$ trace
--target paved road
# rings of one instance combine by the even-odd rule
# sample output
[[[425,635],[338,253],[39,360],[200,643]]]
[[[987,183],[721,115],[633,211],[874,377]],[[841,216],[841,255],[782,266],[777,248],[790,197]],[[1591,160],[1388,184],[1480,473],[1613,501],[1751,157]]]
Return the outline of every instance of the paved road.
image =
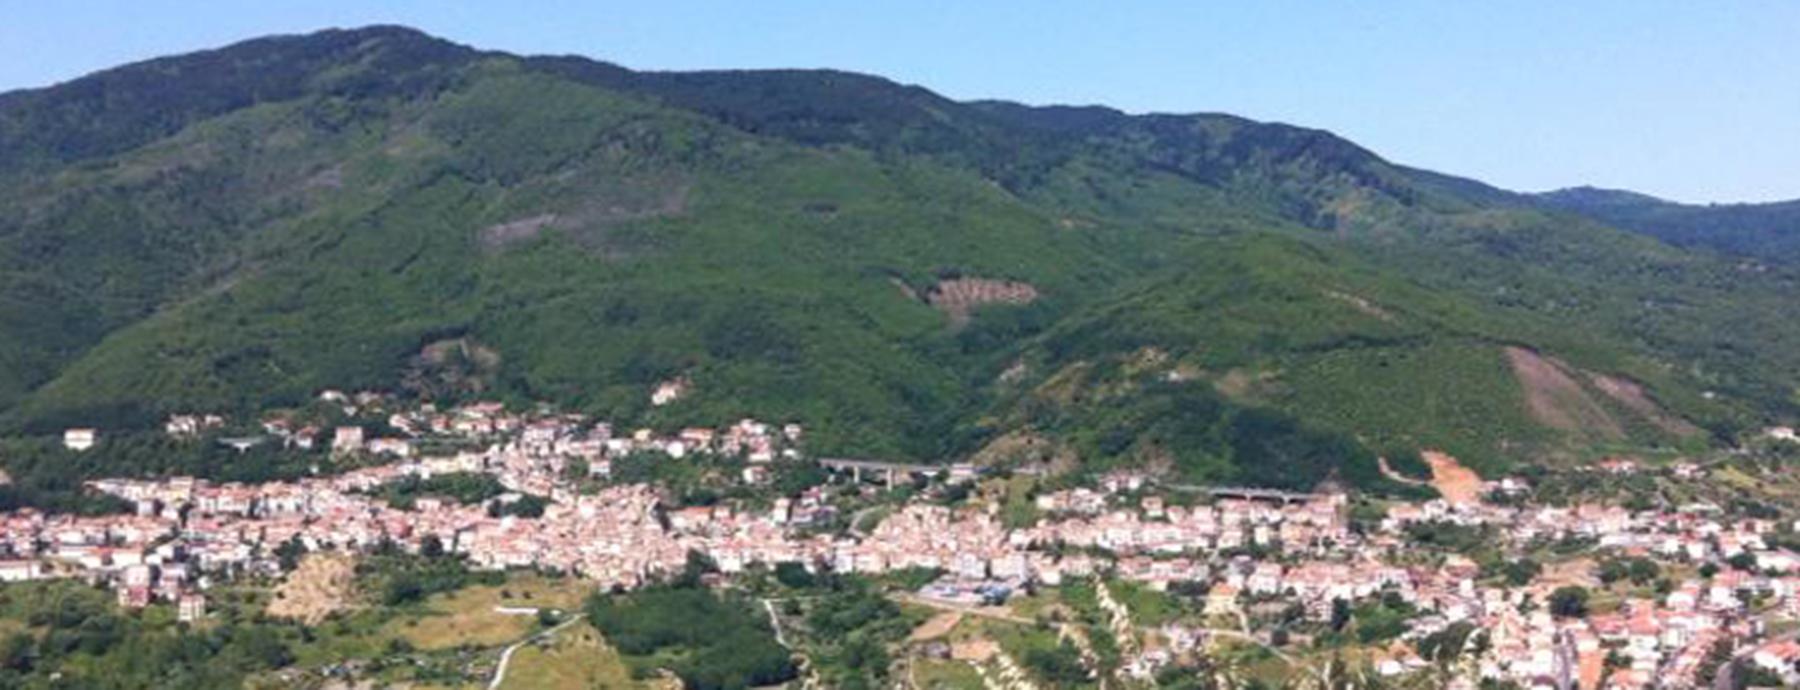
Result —
[[[785,637],[782,627],[771,600],[764,598],[761,602],[766,612],[775,635],[776,640],[782,647],[792,649]]]
[[[957,604],[918,596],[910,593],[895,593],[890,596],[905,603],[909,603],[947,611],[951,611],[1023,625],[1034,625],[1036,620],[1016,615],[996,607],[987,607]]]
[[[508,666],[513,655],[520,647],[533,642],[551,637],[562,630],[581,620],[584,614],[576,614],[568,620],[552,627],[529,636],[507,647],[503,651],[493,679],[487,686],[488,690],[497,690],[503,683]]]
[[[1417,479],[1403,475],[1393,469],[1389,464],[1385,456],[1378,456],[1378,466],[1381,473],[1388,478],[1394,481],[1404,484],[1414,486],[1430,486],[1430,481]]]
[[[1309,502],[1325,497],[1321,494],[1294,492],[1265,488],[1182,484],[1165,484],[1165,488],[1175,491],[1193,493],[1204,493],[1215,497],[1263,500],[1273,499],[1285,502]]]

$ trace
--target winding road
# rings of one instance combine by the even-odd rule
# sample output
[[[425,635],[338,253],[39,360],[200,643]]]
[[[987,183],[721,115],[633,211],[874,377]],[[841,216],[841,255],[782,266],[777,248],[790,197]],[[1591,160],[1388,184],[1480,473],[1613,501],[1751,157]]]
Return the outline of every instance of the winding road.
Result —
[[[513,655],[518,649],[527,644],[552,637],[562,630],[580,621],[584,615],[577,613],[568,620],[547,629],[538,632],[510,645],[503,650],[493,680],[487,685],[488,690],[497,690],[503,683],[508,666]]]

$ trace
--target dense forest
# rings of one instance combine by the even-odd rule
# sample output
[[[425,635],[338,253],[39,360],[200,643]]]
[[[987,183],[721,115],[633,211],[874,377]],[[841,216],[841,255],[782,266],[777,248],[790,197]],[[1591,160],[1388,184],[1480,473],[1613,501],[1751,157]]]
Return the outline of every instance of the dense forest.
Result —
[[[587,618],[639,671],[647,675],[663,667],[675,673],[689,690],[737,690],[776,684],[796,678],[797,668],[791,653],[777,642],[772,628],[757,604],[735,593],[710,590],[700,584],[698,565],[690,565],[689,572],[669,583],[625,593],[599,593],[590,598],[585,608]]]

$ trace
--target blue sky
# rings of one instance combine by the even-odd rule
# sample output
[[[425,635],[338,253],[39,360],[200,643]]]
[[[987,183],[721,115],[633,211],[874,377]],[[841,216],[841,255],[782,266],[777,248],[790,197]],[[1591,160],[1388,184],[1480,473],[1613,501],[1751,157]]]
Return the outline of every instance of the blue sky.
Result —
[[[258,35],[377,23],[402,23],[470,45],[526,53],[577,53],[641,69],[830,67],[875,73],[958,98],[1001,98],[1032,103],[1102,103],[1131,111],[1224,112],[1333,130],[1397,162],[1478,178],[1504,187],[1532,191],[1579,184],[1627,188],[1683,201],[1761,201],[1800,197],[1800,2],[1663,2],[1659,0],[1552,2],[1114,2],[688,2],[379,2],[340,0],[226,2],[141,0],[64,2],[0,1],[0,89],[47,85],[122,62],[215,46]]]

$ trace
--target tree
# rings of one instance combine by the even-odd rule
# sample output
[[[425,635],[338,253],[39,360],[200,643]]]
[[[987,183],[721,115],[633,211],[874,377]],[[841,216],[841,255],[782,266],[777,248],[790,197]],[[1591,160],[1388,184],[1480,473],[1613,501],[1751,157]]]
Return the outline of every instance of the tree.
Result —
[[[528,518],[538,518],[542,516],[549,503],[544,497],[528,494],[510,502],[493,501],[488,504],[487,511],[490,517],[498,518],[508,516],[516,516]]]
[[[1549,610],[1555,616],[1562,618],[1581,618],[1586,616],[1588,612],[1588,603],[1590,595],[1587,589],[1583,587],[1570,585],[1559,588],[1553,592],[1549,600]]]
[[[1456,661],[1461,655],[1475,629],[1471,623],[1459,622],[1449,626],[1442,630],[1427,635],[1419,640],[1416,645],[1419,654],[1422,658],[1439,663],[1446,664]]]
[[[274,551],[280,568],[285,572],[290,572],[297,568],[299,560],[308,551],[303,543],[296,534],[278,545]]]
[[[774,570],[775,579],[784,586],[796,589],[808,588],[815,584],[815,577],[800,562],[785,561],[777,564]]]
[[[1757,560],[1755,556],[1748,552],[1740,552],[1728,558],[1727,563],[1736,570],[1745,571],[1750,571],[1754,570],[1757,564]]]
[[[1073,686],[1088,681],[1088,673],[1078,649],[1069,641],[1065,639],[1055,648],[1034,648],[1027,652],[1023,661],[1024,665],[1036,671],[1044,679],[1057,686]]]
[[[702,552],[695,550],[689,550],[682,572],[671,581],[671,585],[677,588],[688,589],[699,588],[703,586],[702,580],[705,575],[718,572],[718,568],[711,558]]]
[[[703,689],[728,688],[737,689],[778,684],[793,678],[797,672],[789,652],[775,640],[773,631],[760,608],[740,597],[722,596],[703,588],[670,585],[654,586],[626,594],[594,594],[586,604],[587,619],[625,655],[642,658],[657,657],[676,659],[668,666],[681,678],[685,687]]]
[[[37,656],[37,651],[34,638],[27,634],[14,634],[7,637],[4,644],[0,646],[0,668],[6,669],[23,673],[30,671]]]
[[[1352,611],[1349,602],[1341,598],[1337,598],[1332,601],[1330,620],[1330,627],[1333,632],[1341,632],[1351,619]]]
[[[1634,558],[1628,566],[1628,576],[1633,583],[1641,586],[1657,580],[1661,574],[1660,566],[1654,561],[1647,558]]]
[[[1628,577],[1629,573],[1628,567],[1621,559],[1610,558],[1603,561],[1599,566],[1597,575],[1604,584],[1611,585]]]
[[[436,559],[445,556],[445,548],[440,538],[435,535],[428,535],[421,541],[421,555],[428,559]]]
[[[1732,673],[1734,680],[1734,687],[1740,688],[1781,687],[1788,687],[1782,676],[1778,673],[1759,665],[1741,659],[1734,662]]]
[[[1523,586],[1535,579],[1542,570],[1542,566],[1534,560],[1527,558],[1521,558],[1506,563],[1502,570],[1507,583],[1511,586],[1516,587]]]
[[[1603,663],[1605,669],[1609,670],[1624,668],[1630,666],[1632,662],[1631,658],[1617,649],[1609,649]]]

